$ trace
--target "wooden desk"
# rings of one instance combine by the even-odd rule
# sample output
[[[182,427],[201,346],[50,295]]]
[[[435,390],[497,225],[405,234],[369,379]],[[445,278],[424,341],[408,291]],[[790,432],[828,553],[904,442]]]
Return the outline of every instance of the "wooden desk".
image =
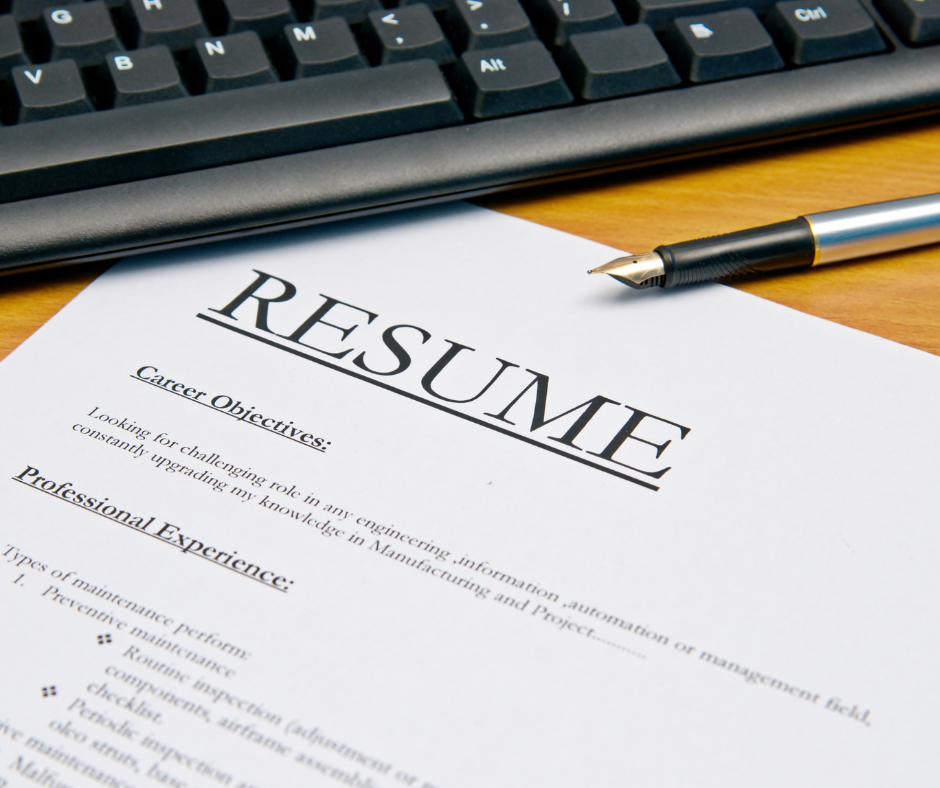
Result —
[[[485,206],[629,251],[646,251],[658,245],[790,219],[802,214],[940,191],[940,120],[928,119],[743,151],[732,154],[497,195],[478,201]],[[940,355],[940,250],[939,246],[883,256],[863,263],[842,263],[808,272],[741,282],[735,287],[791,307]],[[0,279],[0,358],[4,357],[104,270],[104,266],[92,265]],[[598,287],[614,286],[612,282],[598,281]]]

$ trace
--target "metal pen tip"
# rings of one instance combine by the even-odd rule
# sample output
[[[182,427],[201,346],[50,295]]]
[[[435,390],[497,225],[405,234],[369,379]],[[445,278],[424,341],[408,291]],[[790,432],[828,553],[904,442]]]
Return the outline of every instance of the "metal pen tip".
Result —
[[[645,289],[661,284],[665,273],[663,260],[657,252],[650,252],[645,254],[624,256],[588,271],[589,274],[607,274],[621,282],[635,289]]]

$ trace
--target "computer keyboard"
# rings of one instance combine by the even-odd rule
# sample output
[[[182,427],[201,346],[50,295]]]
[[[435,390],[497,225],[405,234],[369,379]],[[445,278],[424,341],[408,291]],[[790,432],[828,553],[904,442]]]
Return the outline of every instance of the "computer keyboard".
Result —
[[[940,0],[785,0],[426,0],[104,0],[51,4],[46,0],[0,1],[0,269],[97,259],[463,197],[500,189],[927,112],[940,108],[940,27]]]

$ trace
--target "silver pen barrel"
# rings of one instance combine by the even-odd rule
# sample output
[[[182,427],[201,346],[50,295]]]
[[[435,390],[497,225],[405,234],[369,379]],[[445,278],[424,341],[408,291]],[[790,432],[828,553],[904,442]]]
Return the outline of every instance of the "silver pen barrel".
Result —
[[[803,217],[809,222],[815,238],[816,252],[813,266],[940,242],[940,193],[807,215]]]

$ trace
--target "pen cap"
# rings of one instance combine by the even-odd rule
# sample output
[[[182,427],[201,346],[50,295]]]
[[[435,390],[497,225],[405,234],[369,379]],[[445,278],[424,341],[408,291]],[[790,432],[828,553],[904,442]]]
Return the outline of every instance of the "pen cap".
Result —
[[[662,287],[670,287],[698,283],[738,275],[812,266],[815,254],[815,240],[809,223],[802,217],[796,219],[756,228],[659,247],[654,250],[663,258],[665,276]]]
[[[940,193],[806,215],[806,219],[810,224],[818,242],[819,252],[816,265],[879,254],[934,243],[940,242]]]

